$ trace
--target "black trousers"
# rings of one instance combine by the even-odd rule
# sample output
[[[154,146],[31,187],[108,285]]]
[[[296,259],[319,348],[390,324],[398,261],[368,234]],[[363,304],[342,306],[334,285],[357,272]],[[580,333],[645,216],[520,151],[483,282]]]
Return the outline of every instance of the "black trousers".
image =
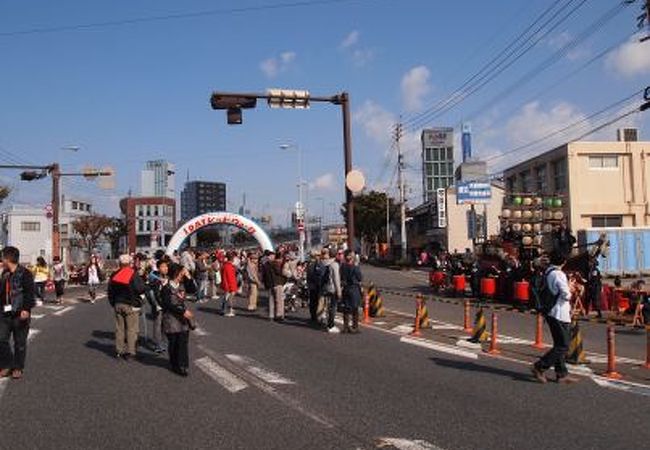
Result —
[[[3,316],[0,316],[0,368],[19,369],[24,369],[26,354],[30,320],[22,320],[18,317],[13,315]],[[13,351],[9,341],[13,335]]]
[[[313,322],[317,321],[318,317],[319,292],[316,290],[309,290],[309,307],[310,317]]]
[[[554,366],[557,377],[560,378],[567,376],[568,372],[566,365],[566,356],[570,342],[570,323],[561,322],[554,318],[547,316],[546,320],[549,326],[553,341],[553,347],[545,354],[541,357],[539,361],[535,364],[538,369],[542,371],[547,370]]]
[[[187,369],[189,366],[189,353],[188,349],[189,343],[189,331],[167,334],[168,344],[168,351],[170,364],[173,369],[177,369],[182,368]]]

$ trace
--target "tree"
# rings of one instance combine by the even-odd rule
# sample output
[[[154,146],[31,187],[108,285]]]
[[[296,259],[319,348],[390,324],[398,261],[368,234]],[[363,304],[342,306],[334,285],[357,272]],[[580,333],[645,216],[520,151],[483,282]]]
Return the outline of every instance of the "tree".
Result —
[[[114,258],[119,254],[121,249],[120,248],[121,240],[127,236],[128,232],[126,221],[121,218],[113,217],[115,218],[110,218],[111,224],[104,232],[104,236],[109,240],[111,247],[111,253]]]
[[[74,220],[72,223],[73,230],[79,235],[79,239],[84,245],[89,254],[90,254],[95,247],[97,242],[111,227],[114,223],[114,219],[108,217],[103,215],[95,214],[91,214],[86,216],[82,216]]]
[[[354,206],[355,233],[357,238],[367,240],[374,242],[385,242],[386,230],[386,216],[387,194],[383,192],[373,191],[361,194],[355,197]],[[393,219],[398,216],[398,209],[391,198],[389,198],[390,217]],[[340,210],[344,218],[347,217],[347,208],[345,203]]]
[[[11,192],[11,188],[7,186],[0,186],[0,204],[8,197]]]

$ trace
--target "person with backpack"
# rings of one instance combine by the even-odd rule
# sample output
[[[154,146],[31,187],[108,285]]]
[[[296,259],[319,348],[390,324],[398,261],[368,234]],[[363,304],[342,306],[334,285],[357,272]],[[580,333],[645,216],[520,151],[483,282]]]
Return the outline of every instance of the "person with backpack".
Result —
[[[543,372],[554,366],[557,383],[574,383],[576,379],[569,376],[565,361],[570,342],[571,308],[570,302],[572,295],[567,275],[561,270],[566,261],[565,253],[556,251],[550,255],[550,266],[544,272],[542,285],[538,297],[538,311],[545,315],[553,341],[553,347],[536,362],[531,369],[534,378],[542,383],[546,383],[547,379]]]
[[[321,277],[320,290],[322,296],[327,307],[327,332],[335,334],[340,332],[339,328],[335,326],[335,319],[338,303],[342,296],[340,276],[340,269],[339,264],[336,260],[337,253],[335,249],[323,249],[321,256],[325,268]]]
[[[110,305],[114,308],[116,333],[115,333],[116,357],[128,361],[135,357],[139,327],[139,315],[143,304],[141,296],[145,293],[146,287],[143,280],[132,266],[132,259],[130,255],[124,254],[119,257],[120,268],[111,276],[108,286],[108,298]]]

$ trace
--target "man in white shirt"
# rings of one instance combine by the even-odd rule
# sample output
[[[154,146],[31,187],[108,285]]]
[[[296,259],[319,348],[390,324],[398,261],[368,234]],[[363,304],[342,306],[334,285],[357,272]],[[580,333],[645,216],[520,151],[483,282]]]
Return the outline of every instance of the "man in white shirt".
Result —
[[[550,257],[551,266],[545,271],[545,281],[551,294],[555,299],[555,304],[546,316],[546,320],[549,326],[553,341],[553,347],[536,362],[531,369],[534,377],[543,384],[547,382],[544,372],[554,366],[557,383],[571,383],[578,380],[569,376],[565,361],[570,342],[571,308],[571,291],[567,277],[562,268],[566,261],[566,257],[560,252],[554,252]]]

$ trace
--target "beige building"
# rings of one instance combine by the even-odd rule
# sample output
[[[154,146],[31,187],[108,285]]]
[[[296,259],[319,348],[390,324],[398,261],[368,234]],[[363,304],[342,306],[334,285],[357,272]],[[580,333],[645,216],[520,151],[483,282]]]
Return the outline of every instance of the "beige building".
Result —
[[[454,185],[445,189],[443,212],[444,218],[441,223],[439,219],[439,207],[437,198],[416,207],[409,212],[410,219],[408,223],[408,239],[409,249],[414,250],[433,247],[434,249],[438,247],[452,251],[457,250],[462,253],[466,248],[473,249],[473,243],[469,233],[469,221],[468,216],[472,207],[468,204],[458,204],[457,199],[456,186]],[[487,220],[485,230],[488,238],[499,233],[501,211],[505,192],[503,186],[499,183],[491,183],[491,198],[487,203],[475,205],[476,215],[485,215]]]
[[[533,193],[541,195],[563,195],[570,227],[575,231],[589,228],[604,227],[637,227],[650,225],[650,211],[648,203],[650,192],[649,182],[650,178],[650,142],[622,141],[613,142],[573,142],[562,146],[503,171],[507,193]]]

